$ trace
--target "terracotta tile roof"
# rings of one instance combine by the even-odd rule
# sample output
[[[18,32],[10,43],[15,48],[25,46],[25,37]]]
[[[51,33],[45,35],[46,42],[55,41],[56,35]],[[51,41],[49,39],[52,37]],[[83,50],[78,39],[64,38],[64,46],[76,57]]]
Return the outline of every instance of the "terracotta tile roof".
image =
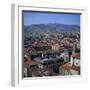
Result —
[[[80,53],[77,53],[70,56],[74,57],[72,58],[80,59]]]
[[[61,66],[64,70],[68,70],[69,71],[71,69],[75,70],[80,72],[80,67],[78,66],[71,66],[71,64],[69,63],[67,63]]]
[[[39,63],[33,60],[29,60],[31,61],[26,61],[25,60],[24,65],[26,65],[30,66],[39,64]]]

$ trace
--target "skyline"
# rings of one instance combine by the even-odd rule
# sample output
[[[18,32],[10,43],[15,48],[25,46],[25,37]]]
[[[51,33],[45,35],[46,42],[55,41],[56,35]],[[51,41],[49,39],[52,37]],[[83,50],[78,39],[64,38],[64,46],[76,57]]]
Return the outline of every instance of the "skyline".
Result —
[[[24,22],[23,22],[26,27],[26,25],[39,24],[43,24],[54,23],[58,23],[68,25],[80,25],[80,14],[66,13],[56,13],[42,12],[38,12],[27,11],[23,12],[23,18]]]

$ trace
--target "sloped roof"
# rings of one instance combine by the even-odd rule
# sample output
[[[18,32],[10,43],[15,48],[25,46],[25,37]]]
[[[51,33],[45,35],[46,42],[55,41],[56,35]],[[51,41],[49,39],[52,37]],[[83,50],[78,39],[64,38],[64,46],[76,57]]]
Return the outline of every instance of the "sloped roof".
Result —
[[[80,59],[80,53],[77,53],[75,54],[72,55],[73,58]]]
[[[39,63],[33,60],[29,60],[31,61],[26,61],[25,60],[24,65],[26,65],[30,66],[39,64]]]
[[[72,69],[80,72],[80,67],[78,66],[71,66],[71,64],[69,63],[67,63],[61,66],[64,70],[70,71],[68,70]]]

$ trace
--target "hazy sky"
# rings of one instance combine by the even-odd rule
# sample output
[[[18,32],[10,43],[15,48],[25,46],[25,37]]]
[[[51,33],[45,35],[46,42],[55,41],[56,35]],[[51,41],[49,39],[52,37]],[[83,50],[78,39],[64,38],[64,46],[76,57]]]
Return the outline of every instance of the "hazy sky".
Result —
[[[24,25],[38,24],[42,24],[53,23],[57,23],[71,25],[80,25],[80,14],[66,14],[62,13],[64,14],[60,13],[59,14],[57,13],[48,13],[42,12],[44,13],[40,12],[36,12],[26,11],[24,12],[23,13]]]

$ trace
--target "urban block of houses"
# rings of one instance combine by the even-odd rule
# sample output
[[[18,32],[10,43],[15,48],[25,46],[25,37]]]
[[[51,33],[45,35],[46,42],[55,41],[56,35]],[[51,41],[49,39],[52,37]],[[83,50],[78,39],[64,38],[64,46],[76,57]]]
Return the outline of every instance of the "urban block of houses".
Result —
[[[29,61],[25,61],[24,64],[24,77],[27,77],[28,75],[28,71],[30,74],[30,69],[31,71],[33,66],[37,66],[39,63],[33,60],[34,61],[30,60],[27,60]],[[32,74],[32,73],[31,72],[31,74]]]
[[[62,77],[62,75],[80,75],[80,53],[76,53],[72,55],[71,54],[70,62],[67,63],[62,65],[62,67],[61,65],[59,69],[59,73]]]

